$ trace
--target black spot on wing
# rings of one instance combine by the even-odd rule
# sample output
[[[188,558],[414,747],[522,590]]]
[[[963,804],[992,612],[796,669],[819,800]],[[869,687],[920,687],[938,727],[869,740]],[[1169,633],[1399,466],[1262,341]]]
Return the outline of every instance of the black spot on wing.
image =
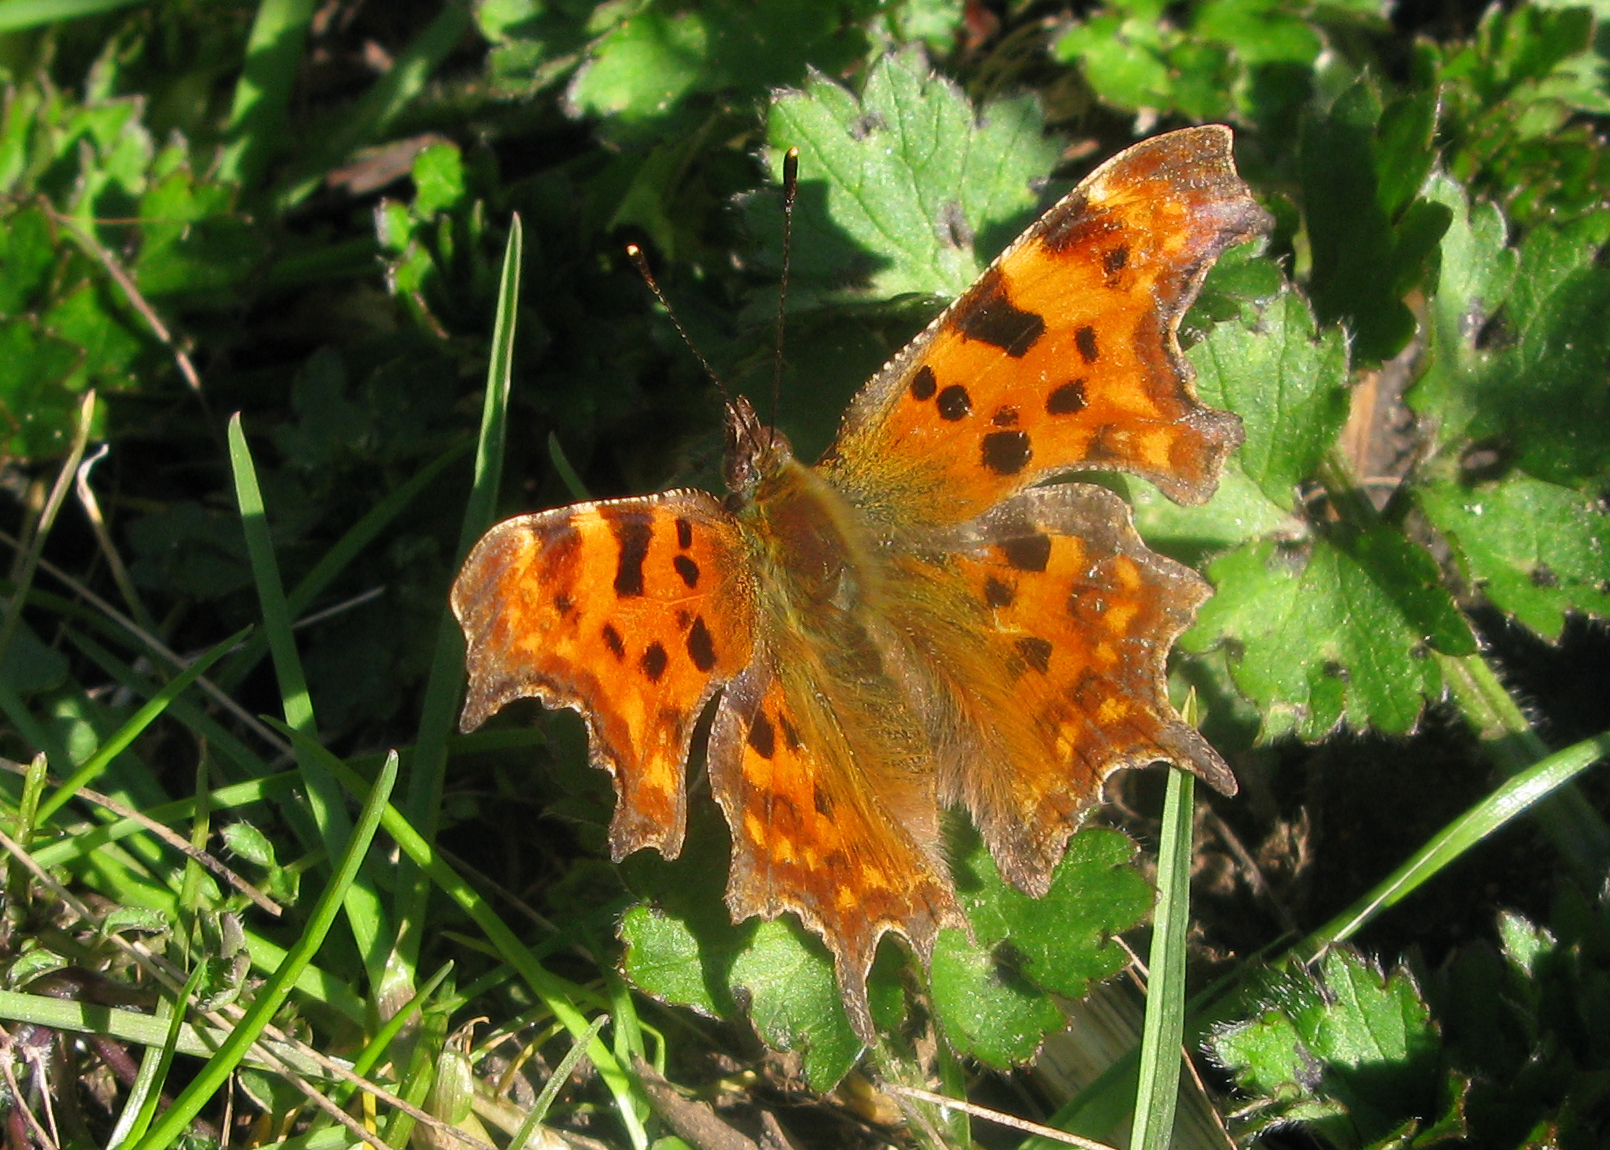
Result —
[[[750,727],[747,740],[748,744],[757,754],[766,759],[771,759],[775,752],[775,728],[763,712],[757,711]]]
[[[970,292],[959,304],[951,320],[951,326],[965,338],[987,343],[1000,348],[1010,357],[1019,358],[1026,354],[1045,333],[1044,318],[1035,313],[1017,308],[1008,296],[1004,278],[997,268],[987,271]]]
[[[623,640],[619,632],[612,624],[606,623],[602,629],[602,636],[606,645],[613,655],[618,659],[624,658],[625,650]]]
[[[558,592],[553,599],[553,604],[555,612],[562,617],[568,616],[573,609],[573,602],[570,596],[564,592]]]
[[[675,520],[675,529],[679,548],[684,549],[690,548],[692,541],[692,526],[689,520],[680,517]]]
[[[951,384],[938,393],[936,405],[942,419],[953,422],[964,418],[971,413],[971,398],[965,387]]]
[[[1099,359],[1099,351],[1095,329],[1091,326],[1085,325],[1077,329],[1075,335],[1075,342],[1080,355],[1087,364],[1094,364]]]
[[[1081,378],[1063,384],[1053,390],[1047,397],[1046,408],[1047,413],[1054,416],[1078,413],[1086,407],[1085,380]]]
[[[663,675],[668,665],[669,659],[664,647],[657,641],[650,644],[644,653],[640,662],[641,669],[651,682],[657,683]]]
[[[916,371],[909,386],[910,393],[916,401],[925,401],[933,397],[937,388],[936,376],[931,367],[924,365]]]
[[[991,418],[991,425],[998,427],[1016,427],[1019,422],[1019,412],[1016,407],[1008,405],[998,409]]]
[[[820,786],[814,786],[813,791],[814,806],[817,812],[824,818],[831,818],[833,813],[833,804],[830,797],[824,792]]]
[[[1010,606],[1015,600],[1015,587],[993,576],[988,576],[985,581],[984,588],[984,595],[986,603],[993,608],[1002,608]]]
[[[676,555],[672,563],[674,569],[689,589],[695,588],[699,582],[700,570],[696,562],[686,555]]]
[[[1046,535],[1038,533],[1002,541],[996,545],[1008,564],[1017,570],[1043,572],[1048,564],[1051,548],[1051,539]]]
[[[1025,636],[1018,639],[1015,645],[1019,654],[1028,665],[1043,674],[1048,671],[1052,645],[1048,640],[1034,636]]]
[[[600,507],[600,514],[608,524],[617,541],[619,552],[616,573],[613,586],[617,595],[624,598],[639,597],[644,594],[644,566],[653,532],[650,512],[641,508],[612,507]]]
[[[1119,274],[1127,265],[1128,261],[1129,251],[1127,244],[1120,243],[1116,246],[1107,250],[1104,254],[1102,260],[1106,283],[1109,288],[1116,288],[1119,284],[1121,278]]]
[[[695,618],[687,637],[686,644],[689,655],[698,670],[707,673],[713,669],[717,660],[712,637],[702,616]]]
[[[1021,431],[1000,431],[985,435],[981,442],[981,459],[984,466],[999,475],[1011,475],[1021,471],[1032,455],[1031,441],[1028,435]]]

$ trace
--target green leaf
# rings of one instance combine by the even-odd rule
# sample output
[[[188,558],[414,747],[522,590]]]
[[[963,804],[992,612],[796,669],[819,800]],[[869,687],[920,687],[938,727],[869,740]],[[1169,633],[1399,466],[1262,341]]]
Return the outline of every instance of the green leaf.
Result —
[[[197,178],[184,166],[155,182],[140,200],[139,209],[144,239],[134,268],[140,289],[150,296],[177,295],[189,300],[225,306],[235,299],[230,289],[243,282],[258,267],[266,253],[264,238],[234,208],[234,187]]]
[[[934,947],[931,975],[934,1008],[943,1022],[946,1039],[956,1051],[1003,1070],[1031,1060],[1047,1034],[1063,1025],[1064,1019],[1052,998],[1029,983],[987,949],[971,944],[961,931],[944,931]]]
[[[1299,16],[1282,0],[1209,0],[1197,8],[1190,28],[1195,35],[1232,46],[1239,58],[1249,64],[1283,63],[1310,66],[1325,45],[1315,27]]]
[[[46,214],[38,207],[27,207],[0,215],[0,318],[12,319],[30,307],[34,297],[45,286],[54,258],[53,232]]]
[[[1467,487],[1445,480],[1420,489],[1416,497],[1427,518],[1453,544],[1463,575],[1482,590],[1492,604],[1549,640],[1559,640],[1567,612],[1576,611],[1598,618],[1610,615],[1610,515],[1599,498],[1516,474],[1502,481]]]
[[[1354,335],[1354,353],[1360,361],[1383,361],[1398,353],[1415,333],[1415,320],[1402,298],[1420,282],[1452,214],[1446,206],[1425,200],[1404,199],[1415,190],[1429,163],[1429,138],[1435,103],[1416,96],[1384,113],[1374,83],[1364,77],[1340,95],[1326,115],[1312,117],[1302,131],[1299,166],[1313,265],[1310,292],[1321,323],[1346,322]],[[1391,173],[1400,167],[1408,172],[1403,177]]]
[[[1298,507],[1297,485],[1311,477],[1347,419],[1350,399],[1345,342],[1334,328],[1320,337],[1306,303],[1294,292],[1284,292],[1259,313],[1238,324],[1222,324],[1190,353],[1198,372],[1198,391],[1205,403],[1233,411],[1241,417],[1247,439],[1235,457],[1237,467],[1253,481],[1276,508],[1289,513]]]
[[[64,451],[69,444],[77,417],[79,397],[64,386],[65,380],[76,372],[82,361],[82,350],[35,328],[26,320],[0,325],[0,457],[46,458]]]
[[[448,141],[428,146],[414,160],[411,172],[416,191],[412,208],[416,214],[426,219],[457,206],[466,194],[465,172],[461,154],[457,146]]]
[[[1565,485],[1610,472],[1610,387],[1606,387],[1606,364],[1610,362],[1610,327],[1603,319],[1610,311],[1610,272],[1598,259],[1610,234],[1610,213],[1602,213],[1562,228],[1537,227],[1523,243],[1514,287],[1502,317],[1517,337],[1479,381],[1480,399],[1497,413],[1501,433],[1513,441],[1518,466],[1540,478]]]
[[[1078,62],[1088,83],[1102,99],[1116,107],[1135,110],[1145,107],[1157,108],[1170,106],[1170,75],[1159,23],[1149,19],[1126,19],[1122,13],[1107,11],[1071,26],[1052,47],[1056,58],[1065,62]]]
[[[653,8],[621,22],[601,39],[588,62],[578,74],[569,91],[569,99],[578,113],[605,116],[618,116],[630,120],[659,116],[700,84],[701,73],[709,66],[710,36],[705,16],[696,12],[669,14]]]
[[[267,868],[277,865],[276,855],[272,841],[251,823],[243,820],[225,824],[220,832],[225,844],[232,853],[260,867]]]
[[[881,59],[870,71],[860,99],[824,77],[813,76],[802,92],[782,94],[773,103],[768,122],[768,142],[776,150],[799,146],[801,175],[795,232],[795,282],[806,288],[845,282],[847,272],[860,282],[864,298],[882,300],[909,293],[951,299],[971,284],[988,260],[1024,224],[1038,202],[1033,182],[1044,177],[1058,160],[1057,144],[1045,136],[1043,116],[1032,99],[995,101],[977,115],[959,87],[930,71],[920,53],[910,51]],[[758,204],[749,217],[758,232],[774,214]]]
[[[1492,361],[1492,352],[1477,349],[1477,336],[1510,295],[1518,263],[1518,254],[1506,245],[1506,226],[1499,208],[1489,203],[1468,204],[1464,189],[1448,176],[1436,175],[1427,183],[1426,197],[1447,206],[1452,212],[1449,227],[1442,238],[1440,268],[1436,292],[1430,301],[1428,335],[1431,355],[1422,376],[1405,398],[1418,415],[1429,416],[1438,444],[1459,446],[1463,442],[1479,412],[1472,386]]]
[[[1386,977],[1354,953],[1337,947],[1328,953],[1317,976],[1300,969],[1269,977],[1259,996],[1265,1004],[1256,1016],[1223,1029],[1209,1041],[1213,1053],[1233,1074],[1240,1089],[1253,1097],[1249,1134],[1283,1122],[1304,1122],[1337,1147],[1364,1147],[1398,1135],[1391,1145],[1408,1145],[1407,1138],[1423,1126],[1441,1122],[1458,1103],[1438,1078],[1439,1036],[1413,977],[1402,967]]]
[[[941,56],[953,47],[962,29],[966,8],[965,0],[899,0],[887,6],[886,20],[896,43],[924,42],[930,50]]]
[[[736,957],[730,974],[733,993],[748,1002],[748,1012],[757,1032],[771,1049],[799,1052],[807,1080],[818,1091],[830,1089],[855,1065],[863,1046],[850,1028],[831,960],[817,937],[808,934],[793,916],[757,924],[749,944]]]
[[[612,132],[640,142],[650,139],[651,127],[676,112],[690,94],[735,90],[758,97],[770,87],[800,82],[812,66],[832,75],[861,57],[866,41],[858,23],[874,7],[863,0],[823,3],[819,0],[773,0],[758,6],[738,0],[713,0],[694,10],[671,12],[648,6],[617,22],[596,41],[569,88],[569,103],[578,113],[609,117]]]
[[[1292,731],[1307,739],[1320,739],[1339,724],[1401,733],[1413,728],[1426,699],[1441,697],[1442,679],[1428,648],[1464,655],[1475,649],[1468,626],[1439,582],[1436,561],[1392,528],[1380,526],[1364,531],[1340,527],[1300,545],[1284,546],[1269,540],[1253,542],[1219,559],[1208,570],[1218,592],[1200,611],[1195,627],[1182,638],[1180,646],[1197,653],[1225,643],[1235,683],[1264,712],[1261,740]]]
[[[1561,226],[1535,226],[1518,251],[1505,247],[1503,217],[1489,204],[1467,209],[1462,191],[1449,180],[1434,180],[1427,193],[1453,208],[1453,224],[1443,244],[1443,271],[1432,309],[1432,358],[1424,377],[1407,397],[1416,411],[1437,421],[1437,441],[1444,451],[1462,449],[1469,440],[1490,441],[1504,459],[1536,477],[1565,486],[1577,486],[1610,472],[1610,388],[1606,388],[1606,363],[1610,361],[1610,329],[1602,321],[1610,304],[1610,273],[1598,261],[1610,233],[1610,213],[1601,212]]]
[[[974,937],[952,930],[942,931],[936,945],[931,980],[935,1012],[954,1049],[1003,1069],[1030,1059],[1047,1033],[1063,1024],[1052,994],[1074,999],[1085,997],[1091,983],[1112,976],[1127,959],[1109,937],[1138,923],[1151,903],[1151,891],[1131,866],[1134,844],[1117,832],[1092,827],[1073,836],[1046,896],[1035,900],[1003,882],[981,840],[971,828],[960,824],[952,836],[952,873]]]
[[[809,1080],[817,1090],[830,1090],[854,1065],[862,1049],[844,1012],[830,957],[818,939],[807,933],[793,915],[767,922],[752,920],[733,925],[722,897],[730,844],[717,815],[706,809],[692,814],[682,856],[673,863],[644,851],[628,860],[623,869],[629,885],[648,900],[627,911],[619,930],[626,949],[623,970],[638,988],[665,1001],[685,1005],[716,1017],[735,1018],[746,1012],[762,1039],[775,1049],[799,1051]]]

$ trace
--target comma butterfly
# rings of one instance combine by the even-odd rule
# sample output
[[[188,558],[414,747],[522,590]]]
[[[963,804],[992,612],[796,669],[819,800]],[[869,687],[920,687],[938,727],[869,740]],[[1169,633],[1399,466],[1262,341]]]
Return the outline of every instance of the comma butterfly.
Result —
[[[1087,483],[1035,484],[1077,468],[1115,469],[1144,477],[1181,504],[1206,501],[1242,434],[1237,417],[1199,404],[1176,331],[1214,259],[1269,226],[1233,167],[1230,129],[1206,125],[1139,142],[1101,166],[1011,245],[966,292],[869,381],[848,408],[835,444],[810,468],[739,398],[727,406],[726,500],[696,489],[581,504],[506,520],[477,543],[452,589],[452,606],[468,638],[466,731],[522,695],[580,711],[587,723],[592,761],[612,774],[618,804],[608,836],[615,859],[650,845],[675,858],[685,832],[685,766],[697,719],[719,691],[707,755],[709,781],[733,833],[727,902],[734,921],[793,911],[826,942],[857,1034],[873,1040],[865,983],[881,935],[897,931],[927,960],[941,927],[965,927],[941,845],[941,808],[965,806],[1007,880],[1030,895],[1044,895],[1067,841],[1114,771],[1166,759],[1228,794],[1238,785],[1223,761],[1166,698],[1165,657],[1211,589],[1195,572],[1146,548],[1119,496]]]

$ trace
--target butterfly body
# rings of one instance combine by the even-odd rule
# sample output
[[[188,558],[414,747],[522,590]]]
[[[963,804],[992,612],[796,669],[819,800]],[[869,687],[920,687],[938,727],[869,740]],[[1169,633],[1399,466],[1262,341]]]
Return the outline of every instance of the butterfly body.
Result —
[[[898,932],[926,959],[941,928],[966,926],[942,854],[941,810],[966,808],[1008,882],[1043,895],[1068,838],[1116,769],[1167,759],[1232,793],[1236,782],[1223,761],[1168,703],[1164,671],[1169,648],[1210,590],[1195,572],[1150,551],[1135,533],[1124,501],[1100,486],[1042,481],[1080,466],[1138,473],[1183,503],[1206,499],[1241,431],[1234,417],[1199,404],[1174,332],[1213,257],[1267,226],[1230,164],[1228,129],[1204,127],[1155,138],[1116,156],[1048,212],[853,400],[835,445],[811,468],[739,398],[728,407],[727,500],[689,489],[521,516],[495,527],[470,554],[452,597],[469,642],[465,730],[522,694],[583,713],[595,763],[611,771],[619,800],[609,839],[616,858],[645,845],[678,854],[685,824],[684,771],[697,718],[719,693],[706,759],[712,789],[733,834],[727,903],[734,919],[796,912],[832,951],[851,1021],[864,1039],[874,1036],[864,985],[881,935]]]

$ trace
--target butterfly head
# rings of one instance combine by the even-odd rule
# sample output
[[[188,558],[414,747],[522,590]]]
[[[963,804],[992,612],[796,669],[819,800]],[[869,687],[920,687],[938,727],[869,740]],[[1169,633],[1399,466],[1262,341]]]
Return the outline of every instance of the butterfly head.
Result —
[[[723,477],[731,493],[746,500],[753,497],[757,488],[766,477],[779,475],[794,459],[789,441],[780,431],[763,423],[746,397],[738,396],[727,404],[725,423],[725,458],[723,468]]]

